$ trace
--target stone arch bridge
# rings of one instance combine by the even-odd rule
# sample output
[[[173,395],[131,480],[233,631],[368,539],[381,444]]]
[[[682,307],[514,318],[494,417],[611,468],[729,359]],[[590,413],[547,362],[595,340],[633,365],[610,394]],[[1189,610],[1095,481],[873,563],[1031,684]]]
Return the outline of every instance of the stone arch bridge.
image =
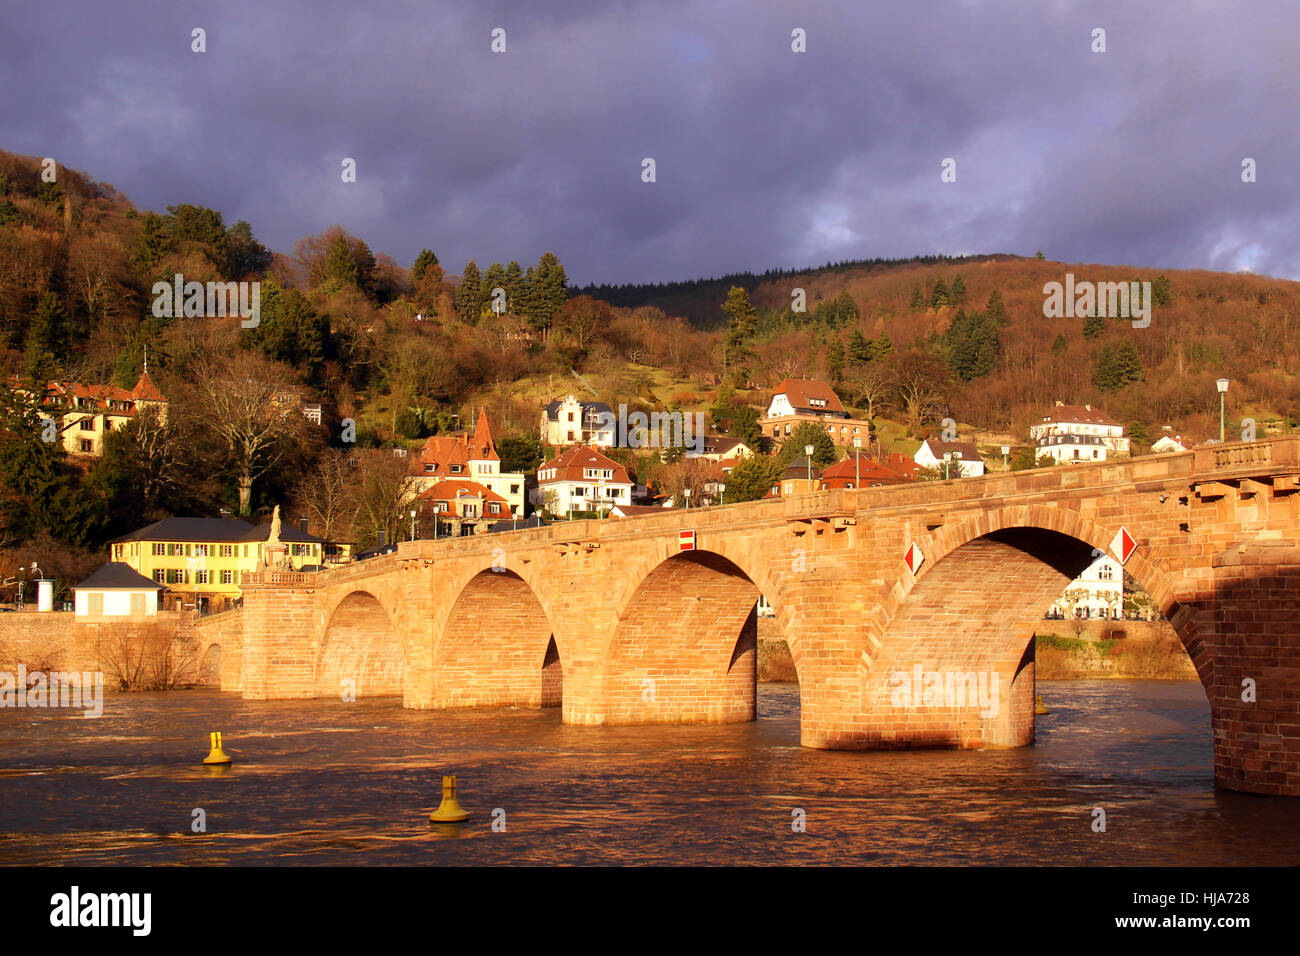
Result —
[[[1205,688],[1211,709],[1216,783],[1235,790],[1300,796],[1300,438],[1286,438],[1159,456],[903,486],[813,493],[776,500],[610,521],[583,520],[501,534],[401,544],[396,553],[318,573],[268,571],[244,575],[244,609],[223,626],[222,687],[252,699],[399,694],[406,707],[559,706],[565,723],[595,725],[747,721],[756,715],[756,597],[766,595],[789,645],[800,678],[802,744],[814,748],[1011,747],[1033,742],[1034,634],[1046,609],[1077,574],[1125,528],[1137,545],[1125,567],[1151,595],[1182,638]],[[903,556],[912,543],[925,555],[914,574]],[[683,532],[694,532],[694,550],[684,550]]]

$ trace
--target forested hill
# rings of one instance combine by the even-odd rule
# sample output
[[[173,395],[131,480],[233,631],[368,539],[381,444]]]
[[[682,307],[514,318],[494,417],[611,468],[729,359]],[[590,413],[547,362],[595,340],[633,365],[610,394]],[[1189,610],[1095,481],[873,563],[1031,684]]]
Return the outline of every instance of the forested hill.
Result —
[[[907,259],[877,258],[831,262],[819,267],[800,269],[773,268],[762,273],[742,272],[715,277],[668,282],[635,284],[591,284],[581,287],[570,287],[570,294],[592,296],[617,307],[630,308],[648,306],[685,318],[698,328],[713,329],[721,325],[723,318],[719,306],[733,285],[751,292],[761,283],[804,277],[809,278],[852,274],[863,275],[872,270],[880,271],[894,267],[917,265],[970,264],[1010,257],[1000,256],[945,257],[941,256],[915,256]]]

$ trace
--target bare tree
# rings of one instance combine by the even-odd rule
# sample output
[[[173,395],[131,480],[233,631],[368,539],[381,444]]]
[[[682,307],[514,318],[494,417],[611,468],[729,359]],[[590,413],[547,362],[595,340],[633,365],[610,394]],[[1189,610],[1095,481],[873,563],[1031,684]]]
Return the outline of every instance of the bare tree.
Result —
[[[214,354],[210,351],[197,359],[194,376],[205,423],[220,439],[238,484],[240,515],[250,514],[253,484],[278,464],[295,443],[306,437],[308,423],[294,394],[289,376],[281,366],[251,352],[237,349]]]
[[[375,538],[379,530],[385,531],[389,542],[397,541],[404,523],[406,504],[412,497],[407,471],[407,460],[392,455],[391,450],[375,450],[357,454],[356,480],[351,487],[355,505],[353,531],[359,541]]]
[[[889,369],[883,362],[874,361],[866,363],[856,363],[851,366],[845,380],[851,392],[865,409],[867,418],[874,419],[875,415],[892,405],[887,399],[894,390],[894,379]]]
[[[357,506],[356,498],[350,483],[352,478],[354,461],[351,454],[331,447],[323,453],[314,468],[303,476],[295,488],[295,497],[312,522],[320,529],[320,535],[328,540],[345,540],[350,534]]]

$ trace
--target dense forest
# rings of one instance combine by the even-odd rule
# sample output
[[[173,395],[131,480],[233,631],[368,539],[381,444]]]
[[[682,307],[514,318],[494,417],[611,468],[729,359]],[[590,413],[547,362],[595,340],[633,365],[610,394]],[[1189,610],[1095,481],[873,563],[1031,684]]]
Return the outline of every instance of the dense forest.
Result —
[[[221,211],[183,203],[151,212],[82,173],[0,151],[0,377],[0,574],[37,557],[51,574],[95,566],[108,539],[168,514],[263,514],[278,502],[310,515],[331,534],[366,544],[382,529],[397,535],[402,461],[384,448],[415,448],[423,438],[471,423],[478,408],[488,409],[508,468],[532,471],[547,452],[536,440],[538,415],[545,402],[568,393],[592,394],[614,406],[709,411],[718,427],[760,445],[756,421],[773,387],[788,376],[832,381],[846,403],[891,435],[915,442],[945,416],[961,422],[963,436],[1019,435],[1056,400],[1095,404],[1129,427],[1140,448],[1159,436],[1162,425],[1199,440],[1217,434],[1216,378],[1229,377],[1231,421],[1253,417],[1262,435],[1295,427],[1300,284],[1257,276],[1077,264],[1004,256],[856,261],[655,285],[573,285],[559,255],[539,249],[537,263],[442,264],[431,241],[407,267],[338,225],[301,239],[287,253],[267,249],[247,222],[226,223]],[[144,418],[110,437],[104,458],[87,463],[40,439],[39,410],[27,393],[53,380],[132,387],[148,349],[149,371],[171,405],[165,424]],[[1151,281],[1155,300],[1153,323],[1142,329],[1123,319],[1043,317],[1043,286],[1070,273],[1095,281]],[[179,273],[188,281],[260,282],[260,323],[243,329],[238,319],[155,316],[152,289]],[[692,481],[689,463],[618,451],[638,476],[670,493]],[[761,496],[780,461],[772,458],[733,476],[727,500]],[[290,392],[326,408],[322,427],[271,412],[275,397]],[[343,420],[355,421],[354,442],[344,441]]]

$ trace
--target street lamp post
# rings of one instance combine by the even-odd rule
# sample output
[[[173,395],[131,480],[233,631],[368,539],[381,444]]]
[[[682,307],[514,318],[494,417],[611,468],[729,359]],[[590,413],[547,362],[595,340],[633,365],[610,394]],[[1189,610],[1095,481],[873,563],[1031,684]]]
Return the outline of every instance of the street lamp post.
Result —
[[[414,541],[416,537],[416,525],[417,509],[411,509],[409,513],[411,520],[411,531],[410,540]]]
[[[1224,442],[1225,438],[1225,396],[1230,383],[1225,377],[1217,380],[1217,388],[1220,395],[1220,443]]]
[[[1002,445],[1001,449],[1004,461],[1004,472],[1008,471],[1008,457],[1010,449],[1010,445]]]
[[[854,436],[853,440],[855,463],[855,490],[860,488],[860,451],[862,444],[861,436]]]
[[[811,460],[814,450],[814,446],[811,444],[807,444],[804,449],[806,458],[808,477],[808,482],[809,490],[811,490]]]

